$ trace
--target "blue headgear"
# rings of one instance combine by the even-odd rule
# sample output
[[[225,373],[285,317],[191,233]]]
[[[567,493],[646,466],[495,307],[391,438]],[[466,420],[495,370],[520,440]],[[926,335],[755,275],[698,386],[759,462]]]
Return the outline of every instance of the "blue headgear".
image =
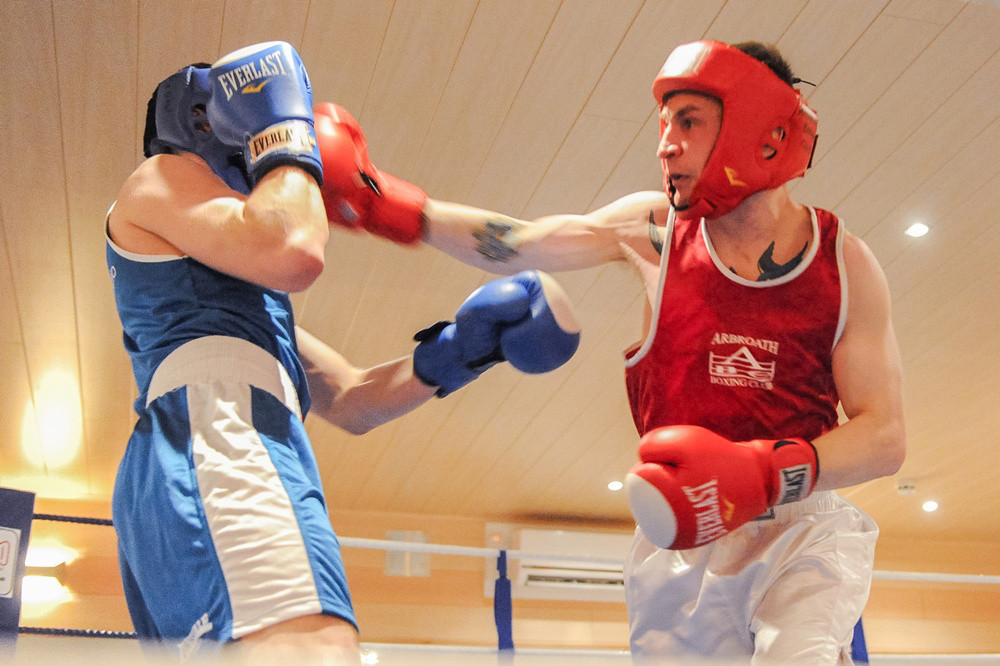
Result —
[[[205,115],[196,115],[195,110],[199,108],[204,112],[210,99],[209,63],[196,63],[180,70],[160,83],[148,103],[144,139],[144,153],[146,157],[175,150],[181,150],[193,153],[205,160],[212,170],[217,175],[233,189],[247,195],[251,189],[242,152],[222,144],[211,130]]]

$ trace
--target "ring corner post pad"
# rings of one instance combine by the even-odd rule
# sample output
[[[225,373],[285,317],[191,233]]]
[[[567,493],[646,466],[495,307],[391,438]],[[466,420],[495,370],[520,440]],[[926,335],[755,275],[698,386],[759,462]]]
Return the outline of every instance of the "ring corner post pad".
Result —
[[[0,657],[12,655],[16,644],[20,620],[21,596],[21,584],[24,574],[26,557],[34,509],[35,493],[0,487]]]
[[[494,616],[498,638],[498,650],[501,658],[509,660],[514,651],[514,647],[512,631],[512,611],[511,582],[507,576],[507,550],[500,550],[497,561],[497,569],[498,573],[494,591]]]

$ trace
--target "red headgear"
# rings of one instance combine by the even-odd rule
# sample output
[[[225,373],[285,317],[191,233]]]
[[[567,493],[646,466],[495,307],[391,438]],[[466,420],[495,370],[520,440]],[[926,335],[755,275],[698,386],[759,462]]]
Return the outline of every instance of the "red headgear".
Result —
[[[727,44],[710,41],[699,41],[678,46],[669,56],[653,83],[653,95],[660,105],[668,93],[691,91],[711,95],[721,101],[723,111],[720,132],[712,153],[691,195],[689,207],[677,213],[683,219],[715,218],[733,210],[748,196],[756,192],[777,187],[791,179],[802,176],[810,165],[816,139],[817,117],[798,91],[784,82],[764,63]],[[666,160],[663,160],[665,190],[670,191]]]

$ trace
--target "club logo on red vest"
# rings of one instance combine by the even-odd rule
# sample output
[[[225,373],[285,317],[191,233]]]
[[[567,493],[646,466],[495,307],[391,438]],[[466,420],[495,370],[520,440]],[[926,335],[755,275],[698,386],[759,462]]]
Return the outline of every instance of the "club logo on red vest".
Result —
[[[766,353],[777,355],[779,344],[775,341],[723,333],[715,333],[711,345],[730,344],[740,344],[739,348],[731,354],[709,352],[709,373],[711,383],[725,386],[773,390],[776,366],[776,361],[761,361],[751,350],[751,346]]]

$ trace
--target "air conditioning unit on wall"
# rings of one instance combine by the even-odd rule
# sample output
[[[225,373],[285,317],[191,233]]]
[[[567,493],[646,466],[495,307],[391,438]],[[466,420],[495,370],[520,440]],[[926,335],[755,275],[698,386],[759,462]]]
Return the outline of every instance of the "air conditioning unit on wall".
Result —
[[[508,572],[513,598],[624,602],[623,563],[632,541],[632,532],[604,532],[530,528],[495,523],[486,525],[486,542],[488,547],[517,551],[524,557],[508,558]],[[486,561],[484,591],[487,597],[492,597],[497,574],[495,562]]]

